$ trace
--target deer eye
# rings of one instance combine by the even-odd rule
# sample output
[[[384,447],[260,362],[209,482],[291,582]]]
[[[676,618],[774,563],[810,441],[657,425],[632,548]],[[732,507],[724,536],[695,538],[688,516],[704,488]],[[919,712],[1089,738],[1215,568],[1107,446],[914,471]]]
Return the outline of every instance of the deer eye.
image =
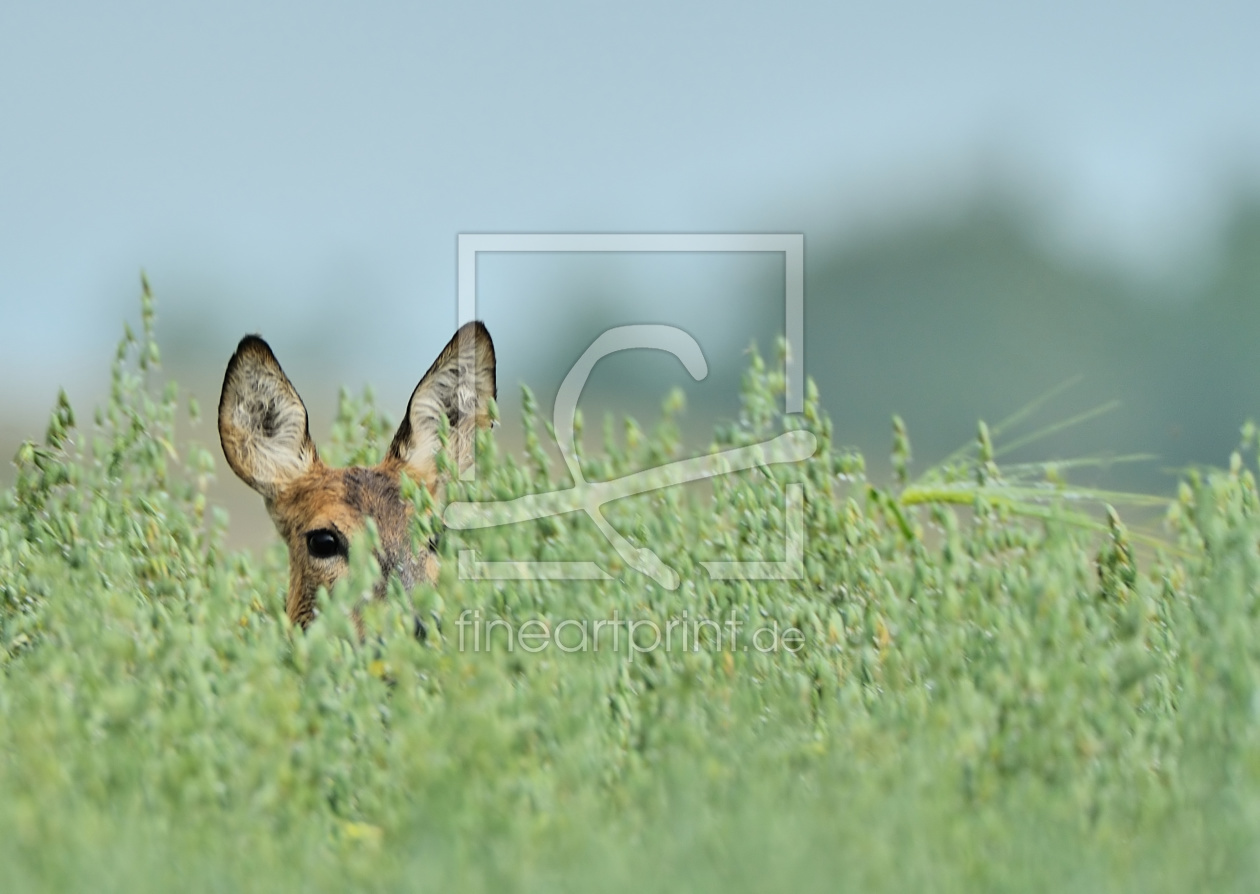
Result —
[[[344,557],[348,555],[348,546],[342,536],[333,529],[320,529],[309,532],[305,535],[308,551],[314,558],[325,559],[340,555]]]

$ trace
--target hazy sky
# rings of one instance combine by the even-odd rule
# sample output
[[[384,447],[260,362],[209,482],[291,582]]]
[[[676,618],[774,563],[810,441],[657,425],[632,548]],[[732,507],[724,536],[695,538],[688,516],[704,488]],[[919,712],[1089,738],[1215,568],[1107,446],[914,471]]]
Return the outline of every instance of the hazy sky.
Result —
[[[455,235],[463,231],[793,231],[814,239],[947,199],[990,177],[1020,181],[1048,205],[1063,244],[1139,266],[1164,262],[1208,234],[1230,178],[1254,175],[1260,140],[1260,4],[1119,2],[784,3],[557,3],[527,4],[34,2],[0,4],[0,369],[12,399],[48,407],[59,383],[83,389],[104,371],[124,313],[134,317],[138,270],[147,269],[167,318],[203,327],[210,352],[226,355],[242,332],[295,333],[363,358],[364,379],[381,379],[408,350],[428,362],[454,323]]]

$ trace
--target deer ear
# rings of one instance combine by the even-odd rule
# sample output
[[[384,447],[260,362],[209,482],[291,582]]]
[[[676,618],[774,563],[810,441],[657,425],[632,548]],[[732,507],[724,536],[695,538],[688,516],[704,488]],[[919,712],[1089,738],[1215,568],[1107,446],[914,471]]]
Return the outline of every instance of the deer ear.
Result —
[[[461,472],[472,463],[475,428],[490,425],[488,401],[496,396],[496,365],[494,347],[490,335],[482,323],[474,321],[463,325],[441,352],[414,390],[409,402],[406,414],[389,448],[387,459],[401,461],[410,476],[432,489],[438,484],[436,457],[440,447],[438,432],[441,417],[445,415],[450,425],[449,449]]]
[[[300,397],[284,373],[267,343],[258,336],[250,335],[242,339],[227,366],[219,405],[218,424],[221,442],[226,459],[236,475],[270,501],[296,479],[311,469],[318,460],[315,446],[309,434],[307,411]]]

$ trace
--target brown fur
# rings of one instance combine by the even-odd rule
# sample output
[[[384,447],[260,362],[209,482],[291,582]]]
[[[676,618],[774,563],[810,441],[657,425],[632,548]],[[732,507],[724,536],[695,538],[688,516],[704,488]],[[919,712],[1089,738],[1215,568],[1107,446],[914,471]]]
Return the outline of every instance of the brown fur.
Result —
[[[449,451],[462,471],[471,461],[476,427],[489,425],[488,399],[496,395],[494,347],[488,332],[478,321],[463,326],[441,352],[413,392],[403,420],[382,462],[374,467],[331,468],[322,462],[311,438],[305,406],[263,339],[246,335],[227,365],[219,408],[219,432],[225,456],[234,473],[262,495],[269,513],[290,553],[290,581],[285,610],[292,621],[305,627],[315,617],[316,593],[321,586],[330,590],[348,568],[344,549],[371,516],[379,534],[378,562],[383,573],[374,590],[381,597],[392,574],[409,590],[420,580],[436,580],[437,560],[431,548],[417,552],[412,548],[409,522],[413,507],[401,497],[400,475],[407,474],[435,494],[442,482],[436,464],[440,419],[444,414],[450,423]],[[313,551],[311,535],[343,547],[337,554],[322,556]],[[475,374],[475,390],[468,387]]]

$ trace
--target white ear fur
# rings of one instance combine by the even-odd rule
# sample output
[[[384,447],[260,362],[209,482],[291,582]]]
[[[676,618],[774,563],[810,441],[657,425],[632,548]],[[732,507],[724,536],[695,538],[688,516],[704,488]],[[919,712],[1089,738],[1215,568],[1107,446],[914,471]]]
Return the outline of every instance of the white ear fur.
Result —
[[[300,397],[284,373],[266,342],[259,337],[250,335],[242,339],[227,366],[219,406],[218,424],[222,447],[229,464],[240,478],[270,501],[293,481],[309,470],[319,459],[309,432],[307,412]]]
[[[412,477],[432,488],[438,481],[436,457],[440,448],[438,433],[441,417],[445,415],[450,425],[449,448],[461,471],[472,463],[475,428],[489,426],[488,401],[496,396],[496,363],[493,343],[487,330],[478,320],[461,327],[441,352],[414,390],[409,402],[407,412],[390,446],[389,456],[401,460]]]

